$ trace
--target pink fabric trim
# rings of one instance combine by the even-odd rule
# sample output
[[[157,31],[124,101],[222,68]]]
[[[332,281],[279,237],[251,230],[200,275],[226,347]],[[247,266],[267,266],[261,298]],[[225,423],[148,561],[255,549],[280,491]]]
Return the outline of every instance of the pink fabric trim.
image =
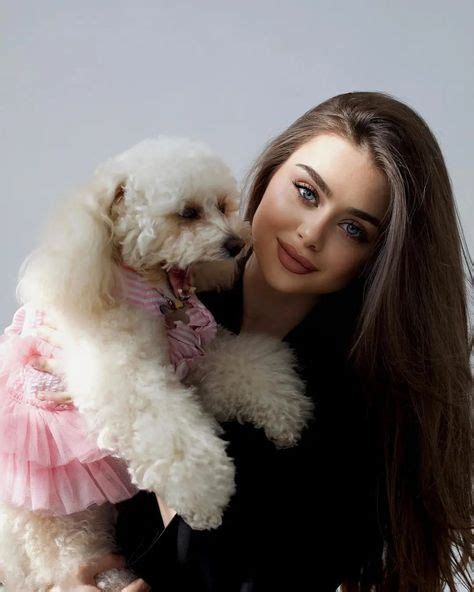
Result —
[[[92,505],[107,502],[115,503],[133,496],[138,491],[132,483],[125,464],[120,460],[111,456],[110,451],[98,449],[94,436],[88,432],[84,419],[73,405],[61,405],[54,401],[42,401],[36,398],[37,392],[44,390],[55,392],[65,389],[60,378],[37,370],[30,365],[31,358],[40,354],[52,358],[56,350],[33,333],[34,329],[43,323],[45,312],[26,306],[16,312],[12,323],[0,339],[0,461],[2,469],[2,477],[0,481],[0,498],[3,502],[33,510],[39,510],[55,515],[62,515],[80,511]]]

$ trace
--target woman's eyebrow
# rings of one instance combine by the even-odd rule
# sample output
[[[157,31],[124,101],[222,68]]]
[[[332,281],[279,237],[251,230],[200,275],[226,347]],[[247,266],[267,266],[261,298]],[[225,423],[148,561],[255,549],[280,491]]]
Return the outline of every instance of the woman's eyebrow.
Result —
[[[375,217],[364,211],[354,208],[348,208],[347,211],[352,214],[361,219],[363,219],[370,223],[377,228],[379,228],[381,223],[379,219]]]
[[[297,164],[296,166],[302,167],[329,198],[333,195],[332,192],[320,175],[311,167],[305,164]]]
[[[332,197],[333,193],[326,183],[318,173],[311,167],[308,165],[299,163],[295,165],[304,169],[312,179],[321,189],[328,197]],[[378,228],[381,224],[379,219],[364,211],[360,210],[356,208],[348,208],[348,212],[370,223]]]

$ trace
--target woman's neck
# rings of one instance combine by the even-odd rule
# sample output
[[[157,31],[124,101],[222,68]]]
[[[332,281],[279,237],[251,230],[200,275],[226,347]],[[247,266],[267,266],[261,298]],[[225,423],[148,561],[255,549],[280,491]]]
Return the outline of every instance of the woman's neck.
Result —
[[[313,294],[296,294],[281,292],[269,285],[264,278],[253,252],[246,263],[243,275],[243,304],[242,331],[265,333],[281,339],[302,321],[318,300],[318,296]]]

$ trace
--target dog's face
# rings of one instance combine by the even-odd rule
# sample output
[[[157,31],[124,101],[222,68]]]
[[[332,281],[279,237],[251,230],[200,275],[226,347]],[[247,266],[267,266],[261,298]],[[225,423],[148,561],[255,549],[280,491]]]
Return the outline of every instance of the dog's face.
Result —
[[[109,161],[98,174],[112,174],[119,179],[110,211],[113,228],[113,240],[123,263],[137,270],[147,270],[159,267],[177,267],[184,269],[196,263],[235,257],[243,248],[250,235],[249,225],[241,220],[238,213],[238,191],[236,183],[228,167],[203,144],[179,138],[160,137],[155,140],[147,140]]]

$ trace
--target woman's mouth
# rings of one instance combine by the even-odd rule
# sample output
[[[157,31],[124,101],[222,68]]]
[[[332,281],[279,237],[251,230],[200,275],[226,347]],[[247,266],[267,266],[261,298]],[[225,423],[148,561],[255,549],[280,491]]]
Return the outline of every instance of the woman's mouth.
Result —
[[[298,261],[292,254],[297,255],[296,254],[291,246],[277,239],[278,247],[277,252],[280,263],[289,271],[298,274],[306,274],[318,270],[308,261],[302,261],[303,257],[298,257]],[[290,249],[292,253],[291,255],[289,251]]]

